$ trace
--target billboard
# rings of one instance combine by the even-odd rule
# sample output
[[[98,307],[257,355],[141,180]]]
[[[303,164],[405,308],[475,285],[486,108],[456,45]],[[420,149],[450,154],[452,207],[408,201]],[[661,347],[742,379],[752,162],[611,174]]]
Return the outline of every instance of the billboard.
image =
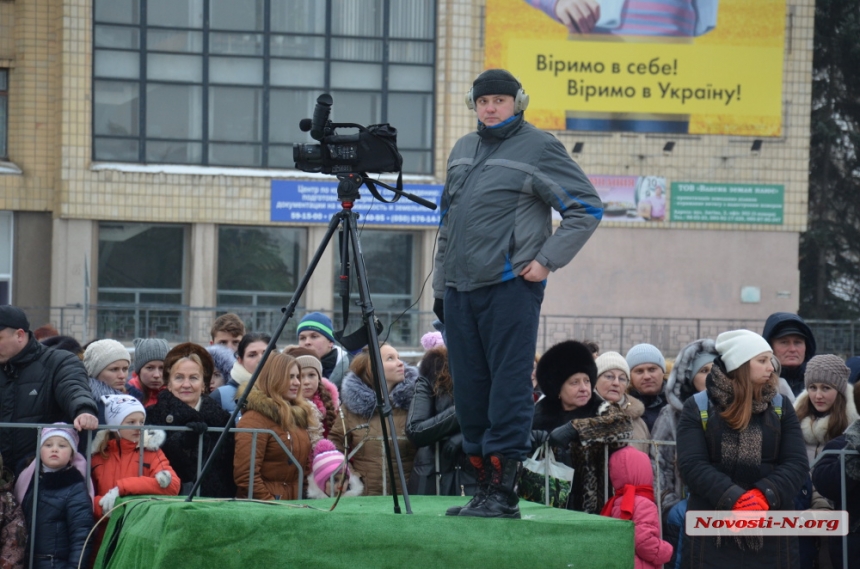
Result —
[[[271,188],[270,222],[292,222],[306,224],[328,224],[334,214],[343,209],[337,199],[338,181],[310,181],[272,180]],[[354,210],[360,214],[359,222],[377,225],[420,227],[438,227],[440,216],[439,210],[430,210],[403,197],[395,203],[383,203],[374,199],[368,190],[363,187],[361,191],[363,197],[355,202]],[[404,190],[437,204],[440,202],[443,186],[439,185],[404,183]],[[380,193],[387,199],[393,199],[394,193],[379,187]]]
[[[663,133],[780,136],[782,131],[782,86],[786,0],[665,0],[661,2],[634,0],[487,0],[486,17],[485,68],[506,68],[519,78],[530,97],[527,119],[540,128],[554,130],[656,132]]]
[[[691,222],[781,225],[784,220],[784,185],[776,185],[722,183],[675,182],[671,183],[671,199],[670,212],[671,222]]]

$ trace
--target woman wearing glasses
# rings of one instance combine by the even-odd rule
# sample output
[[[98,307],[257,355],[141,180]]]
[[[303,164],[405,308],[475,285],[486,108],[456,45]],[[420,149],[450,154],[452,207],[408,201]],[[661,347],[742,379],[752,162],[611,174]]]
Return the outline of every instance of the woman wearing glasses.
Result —
[[[642,418],[645,411],[645,406],[640,400],[626,393],[629,383],[629,367],[624,357],[617,352],[611,351],[601,355],[596,359],[597,371],[597,379],[595,385],[595,391],[602,399],[611,403],[616,403],[625,414],[630,418],[633,428],[631,436],[632,440],[646,441],[651,439],[650,431]],[[648,454],[650,445],[646,442],[629,443],[629,445]]]

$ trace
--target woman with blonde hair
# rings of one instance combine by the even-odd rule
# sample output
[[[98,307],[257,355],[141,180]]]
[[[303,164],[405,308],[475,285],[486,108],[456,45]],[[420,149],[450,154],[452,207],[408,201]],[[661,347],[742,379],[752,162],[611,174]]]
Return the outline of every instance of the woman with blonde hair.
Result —
[[[252,441],[256,433],[235,433],[234,478],[239,499],[250,497],[261,500],[289,500],[301,498],[298,492],[299,470],[283,451],[282,442],[301,467],[303,473],[310,473],[310,452],[313,444],[320,439],[320,426],[313,406],[301,396],[301,369],[295,358],[284,354],[274,353],[268,358],[246,400],[244,413],[237,426],[239,428],[272,430],[275,434],[257,433],[253,472],[251,472]],[[252,479],[253,483],[252,495],[248,493]]]
[[[365,488],[364,495],[390,495],[391,487],[388,464],[383,445],[381,421],[377,408],[370,354],[366,347],[352,362],[341,386],[341,415],[336,419],[329,438],[342,453],[345,448],[353,455],[349,466],[352,471],[360,477]],[[383,369],[379,370],[387,384],[397,435],[397,441],[404,471],[407,477],[412,470],[416,449],[406,436],[406,425],[409,408],[414,395],[418,374],[417,369],[402,362],[396,349],[386,343],[380,347]],[[401,492],[400,481],[397,477],[397,491]]]
[[[720,334],[716,341],[717,356],[707,377],[705,391],[686,399],[676,433],[679,470],[689,489],[688,510],[762,511],[794,509],[794,499],[807,474],[808,464],[798,419],[790,404],[777,394],[778,378],[774,372],[772,348],[762,336],[747,330],[736,330]],[[720,568],[754,562],[757,567],[797,567],[799,562],[797,535],[762,536],[753,532],[727,533],[720,535],[686,536],[681,558],[681,567]]]

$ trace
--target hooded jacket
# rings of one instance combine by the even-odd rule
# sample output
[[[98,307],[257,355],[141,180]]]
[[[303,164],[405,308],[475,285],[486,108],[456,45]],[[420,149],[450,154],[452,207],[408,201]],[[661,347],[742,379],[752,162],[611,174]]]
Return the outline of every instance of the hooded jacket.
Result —
[[[635,569],[658,569],[671,558],[673,549],[671,544],[660,538],[661,519],[655,502],[637,494],[634,499],[632,519],[635,525]],[[629,447],[613,453],[609,462],[610,480],[617,496],[621,495],[625,485],[638,486],[653,486],[653,477],[651,463],[647,454]],[[622,499],[615,499],[610,516],[621,520]]]
[[[160,448],[165,439],[164,431],[142,431],[142,437],[144,450],[142,475],[138,474],[141,455],[138,444],[126,439],[115,438],[105,441],[110,431],[102,430],[96,436],[93,442],[92,463],[92,478],[95,491],[94,508],[96,519],[101,518],[104,513],[99,502],[114,487],[119,488],[119,496],[138,495],[178,495],[181,484],[180,478],[175,472]],[[154,476],[161,471],[168,471],[172,477],[167,488],[162,488]],[[99,448],[105,448],[105,453],[99,452]]]
[[[252,444],[254,433],[236,433],[236,447],[233,463],[233,474],[239,499],[251,497],[260,500],[291,500],[301,498],[298,492],[299,479],[310,472],[311,440],[308,429],[296,425],[286,432],[281,425],[280,411],[274,399],[254,387],[247,397],[245,410],[236,427],[246,429],[266,429],[275,433],[258,433],[253,473],[251,469]],[[285,445],[301,467],[301,472],[285,453],[281,443]],[[253,476],[253,495],[249,496],[251,476]]]
[[[462,137],[455,145],[448,159],[447,178],[441,201],[441,219],[433,280],[434,298],[442,299],[447,286],[464,292],[513,279],[533,260],[553,271],[566,265],[580,250],[599,224],[603,211],[599,196],[586,176],[555,137],[528,124],[520,113],[503,124],[488,128],[480,125],[478,131]],[[551,209],[560,212],[562,219],[556,231],[552,231]]]
[[[175,397],[170,391],[164,390],[158,394],[158,402],[147,410],[146,424],[173,427],[186,426],[190,423],[204,423],[209,427],[227,427],[231,415],[222,409],[213,399],[206,395],[201,396],[199,410],[192,407]],[[192,484],[197,480],[198,460],[202,466],[208,459],[221,435],[221,431],[209,431],[201,435],[191,431],[165,431],[166,437],[162,450],[173,468],[185,484]],[[200,486],[200,495],[205,497],[232,498],[237,495],[233,475],[234,436],[228,434],[214,462]],[[201,436],[203,445],[202,458],[199,452]]]
[[[335,420],[329,439],[341,453],[346,445],[350,453],[355,453],[350,460],[350,468],[362,479],[367,496],[390,495],[389,469],[382,440],[382,432],[379,415],[377,411],[375,392],[354,373],[350,371],[344,378],[341,390],[341,408],[342,416]],[[405,434],[408,411],[413,398],[418,374],[417,369],[411,366],[405,366],[405,380],[392,388],[389,394],[397,437],[397,442],[405,475],[408,477],[412,470],[416,450]],[[399,477],[396,481],[398,493],[402,492]]]
[[[78,357],[69,352],[46,347],[39,343],[30,331],[29,341],[22,351],[0,367],[0,422],[19,423],[51,423],[60,422],[73,423],[75,418],[84,412],[97,416],[98,410],[90,389],[86,370]],[[32,429],[0,429],[0,452],[5,463],[17,473],[23,468],[22,459],[35,455],[37,440]]]
[[[34,537],[35,557],[33,567],[37,569],[68,568],[76,568],[81,559],[88,560],[93,544],[91,540],[87,542],[88,535],[94,524],[93,507],[83,476],[75,467],[71,466],[55,472],[42,472],[39,478],[37,518]],[[33,501],[34,484],[32,479],[23,500],[23,506],[29,529],[34,514]]]
[[[786,379],[795,397],[805,389],[804,380],[806,365],[810,359],[816,355],[816,343],[812,331],[806,323],[796,314],[784,312],[777,312],[769,316],[765,323],[762,335],[769,344],[773,345],[774,336],[781,330],[787,326],[796,327],[804,333],[806,347],[804,361],[800,366],[793,368],[787,368],[783,366],[781,376]]]

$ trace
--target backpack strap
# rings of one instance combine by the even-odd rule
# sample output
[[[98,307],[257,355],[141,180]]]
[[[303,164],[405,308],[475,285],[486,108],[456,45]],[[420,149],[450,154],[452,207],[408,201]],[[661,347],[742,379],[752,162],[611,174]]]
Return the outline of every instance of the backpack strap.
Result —
[[[783,397],[781,393],[776,393],[772,400],[772,402],[775,411],[780,420],[782,419],[783,406]]]
[[[702,391],[698,392],[693,396],[697,404],[703,428],[705,431],[708,419],[708,411],[709,401],[707,393],[707,389]]]

